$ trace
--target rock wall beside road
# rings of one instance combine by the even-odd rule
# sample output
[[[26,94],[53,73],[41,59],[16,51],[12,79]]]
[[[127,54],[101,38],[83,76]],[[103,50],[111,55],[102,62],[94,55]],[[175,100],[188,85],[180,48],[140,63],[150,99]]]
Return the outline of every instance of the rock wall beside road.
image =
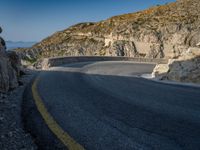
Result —
[[[8,90],[16,88],[18,85],[18,79],[20,72],[20,63],[19,58],[16,53],[17,52],[12,52],[8,53],[6,52],[6,48],[5,41],[0,36],[0,92],[7,92]],[[2,30],[0,27],[0,32],[1,34]]]
[[[156,66],[152,74],[157,78],[160,79],[164,79],[176,81],[185,82],[200,83],[200,48],[193,48],[191,47],[178,58],[176,59],[170,59],[168,62],[168,64],[160,64]]]
[[[80,56],[78,57],[61,57],[49,58],[43,59],[39,61],[35,65],[36,68],[41,69],[48,69],[49,67],[60,66],[66,64],[78,62],[98,61],[133,61],[138,62],[155,63],[165,63],[168,61],[165,59],[158,59],[142,58],[124,57],[114,57],[92,56]]]

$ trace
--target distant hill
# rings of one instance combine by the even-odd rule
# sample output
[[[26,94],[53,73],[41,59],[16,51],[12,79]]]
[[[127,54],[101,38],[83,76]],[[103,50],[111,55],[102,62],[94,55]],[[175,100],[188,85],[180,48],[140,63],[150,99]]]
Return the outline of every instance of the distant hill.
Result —
[[[13,41],[6,41],[7,50],[10,50],[18,48],[26,48],[31,47],[35,44],[37,43],[35,42],[30,42],[16,41],[17,42]]]

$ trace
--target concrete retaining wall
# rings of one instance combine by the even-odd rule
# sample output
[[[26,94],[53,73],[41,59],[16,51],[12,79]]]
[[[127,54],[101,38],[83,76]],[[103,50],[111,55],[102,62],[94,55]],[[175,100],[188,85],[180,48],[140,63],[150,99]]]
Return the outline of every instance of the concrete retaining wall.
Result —
[[[51,67],[60,66],[66,64],[78,62],[96,61],[132,61],[139,62],[156,63],[167,63],[167,60],[165,59],[158,59],[142,58],[124,57],[117,57],[103,56],[105,57],[99,56],[80,56],[76,57],[65,57],[47,58],[42,60],[36,68],[47,69]]]

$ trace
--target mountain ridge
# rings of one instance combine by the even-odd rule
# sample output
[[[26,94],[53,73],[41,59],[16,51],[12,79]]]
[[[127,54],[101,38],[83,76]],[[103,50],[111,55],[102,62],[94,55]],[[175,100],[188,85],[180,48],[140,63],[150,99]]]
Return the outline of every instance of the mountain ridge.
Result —
[[[80,56],[84,55],[93,56],[121,56],[136,57],[159,58],[177,58],[185,50],[190,46],[195,47],[198,42],[199,44],[200,34],[199,23],[200,21],[199,16],[200,12],[199,8],[200,4],[199,0],[177,0],[179,1],[164,5],[152,7],[146,10],[112,17],[106,20],[95,23],[90,22],[86,23],[80,23],[70,27],[62,31],[57,32],[30,48],[26,49],[17,49],[18,52],[24,60],[36,61],[41,58],[63,56]]]

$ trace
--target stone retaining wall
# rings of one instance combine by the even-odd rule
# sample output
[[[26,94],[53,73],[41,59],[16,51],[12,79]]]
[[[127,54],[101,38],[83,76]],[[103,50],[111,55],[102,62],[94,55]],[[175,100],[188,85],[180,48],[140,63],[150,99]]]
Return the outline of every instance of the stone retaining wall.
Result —
[[[51,67],[60,66],[66,64],[78,62],[96,61],[131,61],[138,62],[155,63],[167,63],[167,60],[165,59],[158,59],[142,58],[124,57],[112,57],[92,56],[79,56],[77,57],[65,57],[47,58],[42,60],[38,63],[36,64],[36,68],[43,69],[47,69]]]

